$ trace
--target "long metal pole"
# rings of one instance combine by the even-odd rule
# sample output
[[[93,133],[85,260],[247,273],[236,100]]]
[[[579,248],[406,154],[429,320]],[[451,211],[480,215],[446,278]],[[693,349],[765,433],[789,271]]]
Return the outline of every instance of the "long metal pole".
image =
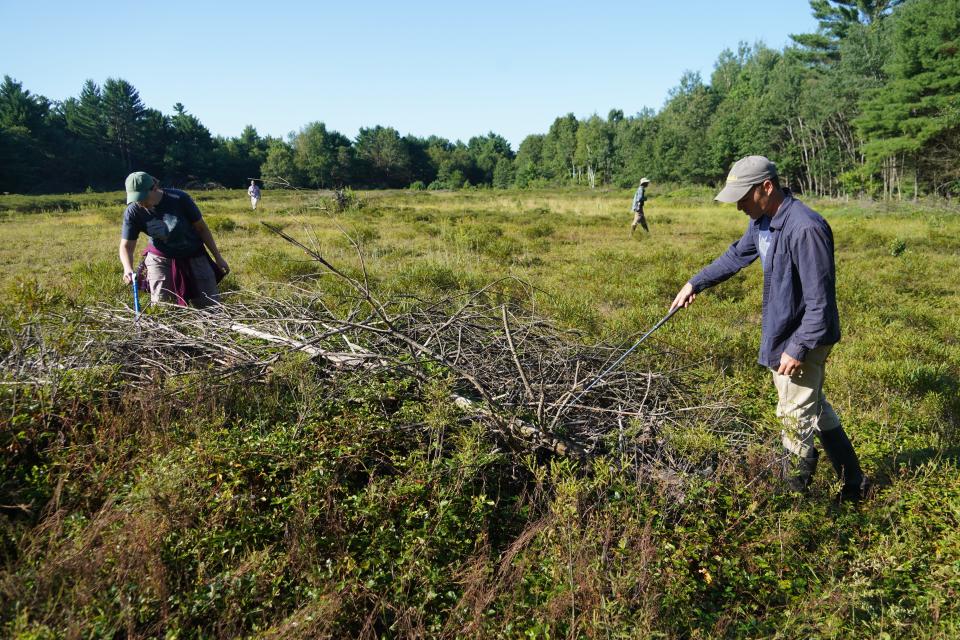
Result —
[[[603,371],[571,401],[570,405],[577,404],[582,397],[608,374],[613,370],[646,339],[653,333],[670,319],[683,306],[677,306],[670,310],[668,314],[659,321],[647,332],[638,340],[613,363]]]

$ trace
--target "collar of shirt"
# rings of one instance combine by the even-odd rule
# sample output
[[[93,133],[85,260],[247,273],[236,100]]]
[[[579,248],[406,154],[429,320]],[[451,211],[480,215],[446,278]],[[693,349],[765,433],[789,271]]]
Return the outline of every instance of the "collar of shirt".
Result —
[[[794,200],[791,194],[787,193],[784,200],[778,208],[776,212],[772,217],[770,223],[770,230],[778,230],[783,227],[789,214],[789,209]]]

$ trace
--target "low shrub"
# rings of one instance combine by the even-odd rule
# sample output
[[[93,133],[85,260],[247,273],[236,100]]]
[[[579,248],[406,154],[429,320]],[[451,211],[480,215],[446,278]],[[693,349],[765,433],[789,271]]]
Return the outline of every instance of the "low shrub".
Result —
[[[238,228],[238,224],[233,218],[226,216],[215,215],[205,216],[204,219],[211,230],[217,233],[226,233],[234,231]]]
[[[527,237],[531,239],[537,239],[550,237],[554,235],[556,229],[552,223],[540,221],[524,227],[522,233]]]
[[[305,276],[315,274],[320,270],[316,262],[305,258],[299,259],[278,250],[263,250],[248,258],[244,268],[251,274],[268,281],[290,281]]]
[[[358,211],[362,209],[366,206],[366,201],[361,197],[352,189],[348,188],[336,189],[332,198],[332,207],[335,212],[340,213],[348,211]]]

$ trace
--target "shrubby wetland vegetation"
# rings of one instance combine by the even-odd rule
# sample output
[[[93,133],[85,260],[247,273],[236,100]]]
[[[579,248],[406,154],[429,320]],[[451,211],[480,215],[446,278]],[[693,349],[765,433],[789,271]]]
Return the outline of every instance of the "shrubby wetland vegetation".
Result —
[[[104,330],[137,341],[129,289],[121,284],[115,251],[123,193],[57,197],[1,196],[3,407],[2,622],[5,635],[20,638],[151,636],[184,637],[955,637],[960,630],[956,593],[960,585],[960,473],[958,469],[960,290],[960,230],[956,208],[939,201],[901,204],[838,200],[813,201],[835,229],[843,339],[834,352],[826,389],[878,487],[862,505],[832,505],[833,474],[821,468],[808,499],[781,494],[768,463],[777,450],[778,426],[768,372],[755,365],[762,279],[758,266],[705,294],[650,338],[624,365],[628,371],[657,371],[687,388],[687,403],[724,409],[679,414],[659,431],[677,456],[704,461],[676,484],[637,473],[614,442],[585,460],[516,446],[448,401],[455,378],[441,365],[423,382],[398,373],[340,373],[280,345],[268,370],[226,374],[221,362],[141,384],[123,374],[123,353],[115,365],[57,370],[57,353],[101,348],[90,336]],[[371,289],[379,296],[449,301],[508,275],[524,282],[486,291],[490,302],[532,309],[585,345],[604,343],[623,349],[664,314],[679,285],[744,229],[744,214],[713,203],[711,190],[659,184],[646,207],[651,234],[629,234],[631,190],[415,191],[321,192],[266,190],[261,210],[252,213],[243,190],[194,192],[233,270],[225,282],[228,305],[296,294],[342,302],[342,288],[326,269],[261,225],[266,220],[317,248],[330,263],[356,276],[362,272],[349,236],[360,243]],[[716,434],[720,424],[738,424],[743,441],[735,446]],[[190,312],[147,308],[151,323]],[[41,380],[16,374],[44,370]],[[627,433],[643,419],[625,419]]]
[[[260,136],[252,125],[235,138],[216,137],[180,103],[171,116],[143,104],[133,84],[118,78],[84,84],[78,97],[54,103],[6,75],[0,93],[0,635],[14,638],[337,638],[350,637],[659,638],[960,638],[960,179],[960,4],[954,0],[813,1],[820,28],[780,51],[758,44],[721,52],[710,79],[687,73],[659,111],[560,117],[514,149],[494,132],[464,141],[404,136],[389,126],[364,127],[353,140],[314,121],[284,139]],[[762,274],[758,265],[705,293],[655,333],[585,400],[558,393],[580,387],[663,316],[683,282],[742,234],[747,217],[712,200],[734,159],[757,152],[775,160],[785,183],[829,221],[835,236],[842,341],[833,350],[825,388],[876,487],[862,504],[834,504],[835,476],[823,463],[806,498],[787,494],[774,473],[780,429],[768,372],[755,364],[760,328]],[[193,194],[230,267],[222,308],[202,311],[148,304],[137,321],[116,254],[125,195],[116,190],[131,170],[144,170]],[[643,175],[652,179],[645,210],[651,233],[629,233],[632,190]],[[265,186],[259,210],[251,212],[244,185],[254,177]]]

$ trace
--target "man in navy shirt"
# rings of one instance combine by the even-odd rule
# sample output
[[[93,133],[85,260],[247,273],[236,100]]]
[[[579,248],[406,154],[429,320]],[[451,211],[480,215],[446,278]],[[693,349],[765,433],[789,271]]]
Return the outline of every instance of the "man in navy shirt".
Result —
[[[792,490],[805,491],[812,479],[820,455],[814,445],[817,436],[843,484],[840,499],[860,499],[870,484],[861,470],[858,458],[835,412],[822,392],[826,361],[832,347],[840,338],[840,326],[835,291],[834,243],[831,228],[821,216],[780,187],[775,165],[764,156],[748,156],[734,163],[723,190],[715,197],[720,202],[733,203],[751,219],[743,236],[712,263],[691,278],[678,293],[671,307],[690,306],[698,293],[725,280],[760,257],[763,270],[762,324],[759,364],[771,369],[779,400],[777,414],[783,423],[782,442],[786,452],[783,466],[785,479]]]
[[[124,212],[119,249],[119,257],[124,270],[123,281],[129,285],[135,276],[133,265],[133,254],[140,233],[145,233],[150,239],[146,252],[145,263],[152,300],[184,304],[188,301],[199,307],[207,306],[218,301],[217,270],[221,277],[229,272],[229,266],[223,258],[197,206],[187,193],[176,189],[161,189],[156,179],[144,172],[133,172],[125,180],[128,207]],[[213,263],[206,250],[213,254]]]

